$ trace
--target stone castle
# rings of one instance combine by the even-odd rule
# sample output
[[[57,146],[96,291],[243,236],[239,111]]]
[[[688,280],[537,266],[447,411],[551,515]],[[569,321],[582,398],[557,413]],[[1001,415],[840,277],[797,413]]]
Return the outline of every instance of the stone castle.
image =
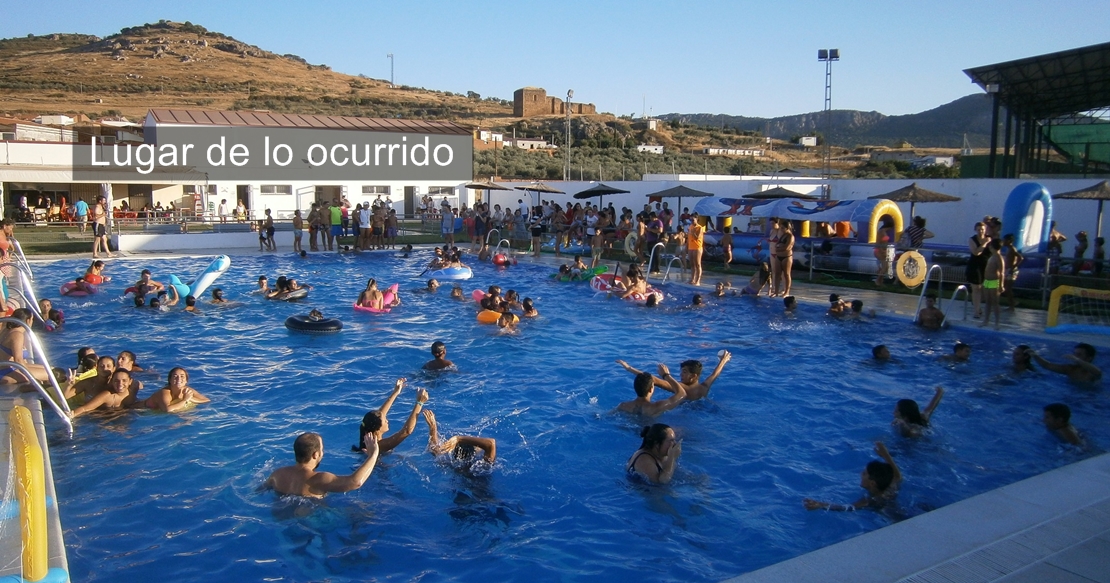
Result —
[[[560,98],[552,96],[548,96],[544,88],[526,87],[514,91],[514,116],[524,118],[543,115],[567,115],[567,103]],[[571,114],[596,114],[596,108],[594,104],[571,102]]]

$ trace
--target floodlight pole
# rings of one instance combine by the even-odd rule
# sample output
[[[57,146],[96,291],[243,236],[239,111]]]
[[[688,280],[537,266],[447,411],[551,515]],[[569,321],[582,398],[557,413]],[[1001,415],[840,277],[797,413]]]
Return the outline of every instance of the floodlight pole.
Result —
[[[390,68],[391,66],[390,81],[390,88],[395,88],[394,77],[394,54],[389,52],[386,56],[391,62]]]
[[[822,174],[827,186],[823,190],[822,198],[828,200],[831,194],[831,148],[830,140],[831,120],[831,113],[832,61],[839,61],[839,49],[818,49],[818,60],[824,62],[826,66],[825,75],[824,131],[823,168]]]
[[[573,96],[573,90],[568,90],[565,104],[566,114],[566,127],[565,156],[564,181],[569,181],[570,177],[570,131],[571,109],[571,99]]]

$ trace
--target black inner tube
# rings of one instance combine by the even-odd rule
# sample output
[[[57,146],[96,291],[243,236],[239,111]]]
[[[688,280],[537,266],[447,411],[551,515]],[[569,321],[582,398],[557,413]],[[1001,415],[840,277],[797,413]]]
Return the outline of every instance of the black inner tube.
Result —
[[[327,318],[319,320],[313,320],[306,316],[300,315],[295,315],[286,319],[285,326],[291,330],[307,332],[339,332],[342,328],[342,322],[336,319],[331,318]]]

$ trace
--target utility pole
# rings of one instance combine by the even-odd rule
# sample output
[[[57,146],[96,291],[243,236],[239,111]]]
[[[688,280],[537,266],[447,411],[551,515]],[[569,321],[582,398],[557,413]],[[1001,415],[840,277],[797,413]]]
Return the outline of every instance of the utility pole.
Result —
[[[818,49],[818,60],[824,62],[826,66],[825,79],[824,132],[824,148],[823,177],[826,183],[822,198],[829,199],[831,192],[831,146],[830,142],[831,120],[831,92],[832,62],[838,61],[840,57],[838,49]]]
[[[566,139],[565,146],[566,150],[565,155],[564,181],[570,181],[570,149],[571,145],[570,140],[571,100],[573,96],[573,90],[568,90],[565,104],[566,112]]]
[[[390,77],[390,88],[395,88],[394,77],[394,53],[387,53],[386,57],[390,60],[391,64]]]

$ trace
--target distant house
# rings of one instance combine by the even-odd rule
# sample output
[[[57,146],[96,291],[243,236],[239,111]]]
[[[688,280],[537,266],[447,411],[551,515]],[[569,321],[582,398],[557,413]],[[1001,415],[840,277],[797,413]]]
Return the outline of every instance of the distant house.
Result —
[[[40,115],[33,120],[37,123],[45,125],[54,125],[67,126],[72,125],[77,121],[73,118],[65,115]]]
[[[633,122],[632,127],[637,130],[647,130],[656,131],[661,120],[650,118],[642,118]]]
[[[760,157],[764,156],[764,149],[733,149],[723,148],[705,147],[701,150],[703,154],[713,156],[737,156]]]
[[[71,129],[54,128],[30,121],[8,118],[0,118],[0,140],[7,141],[36,142],[64,142],[68,143],[77,142],[78,133]]]
[[[875,151],[871,153],[870,158],[871,162],[899,161],[910,162],[919,157],[917,153],[913,150],[886,150],[882,151]]]
[[[817,147],[817,136],[804,136],[799,139],[799,145],[804,148],[805,147]]]
[[[658,145],[651,145],[641,144],[636,146],[637,152],[643,152],[656,154],[661,155],[664,153],[664,146]]]
[[[547,149],[555,147],[542,138],[515,138],[512,142],[506,144],[517,148],[530,150],[533,149]]]
[[[478,139],[485,142],[501,142],[505,139],[502,133],[485,130],[480,130],[478,133]]]

